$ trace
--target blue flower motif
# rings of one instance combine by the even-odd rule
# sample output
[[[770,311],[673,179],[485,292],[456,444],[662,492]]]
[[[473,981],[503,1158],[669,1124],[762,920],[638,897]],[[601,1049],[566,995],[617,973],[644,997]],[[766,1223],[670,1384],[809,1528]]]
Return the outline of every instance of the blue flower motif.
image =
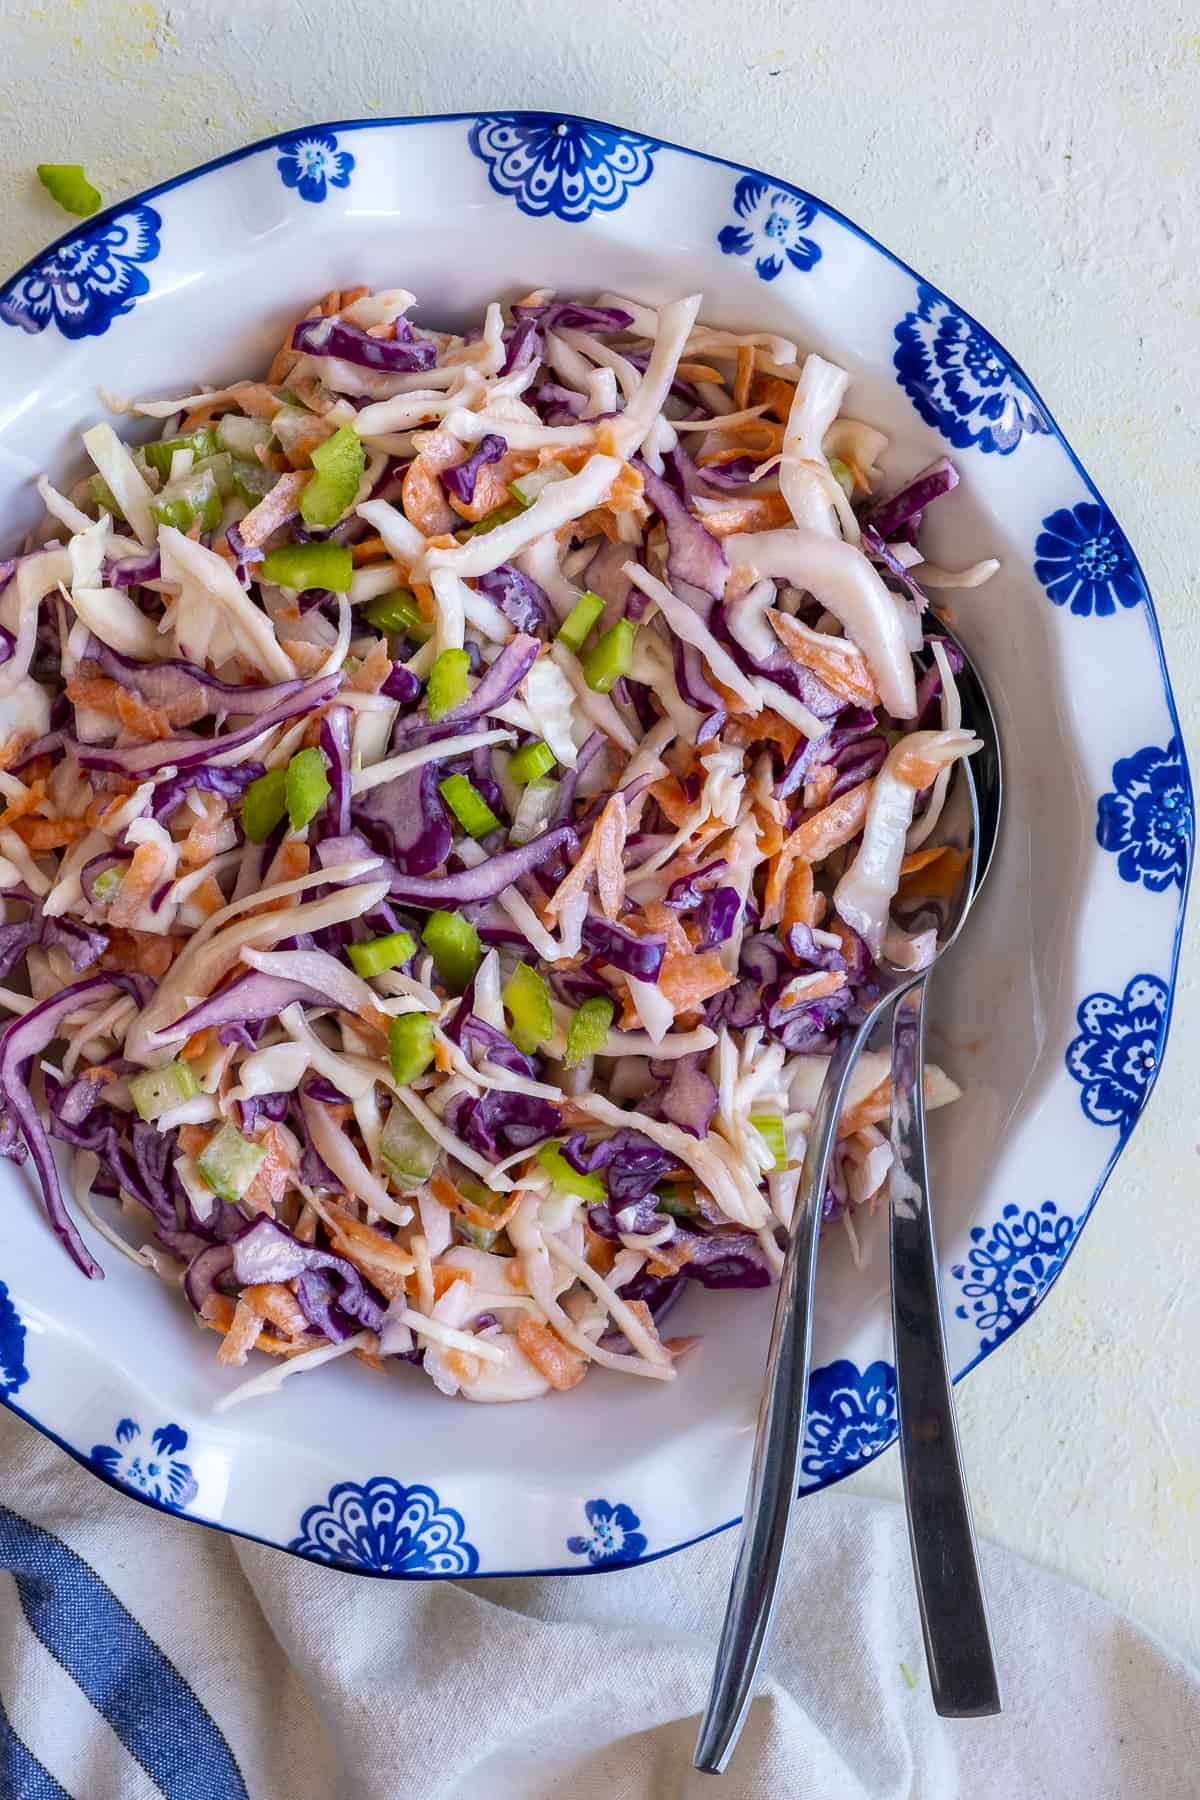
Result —
[[[879,1360],[862,1372],[849,1360],[839,1360],[810,1373],[805,1441],[801,1457],[801,1473],[813,1482],[826,1482],[849,1473],[890,1445],[897,1429],[895,1368]]]
[[[586,1555],[590,1563],[595,1567],[635,1563],[643,1556],[647,1548],[647,1539],[639,1529],[640,1519],[627,1505],[620,1503],[614,1505],[601,1497],[585,1502],[585,1511],[591,1530],[587,1535],[574,1535],[567,1539],[567,1550],[574,1555]]]
[[[945,298],[924,283],[918,283],[918,305],[894,328],[898,346],[893,359],[901,384],[922,418],[961,450],[977,445],[983,453],[1011,454],[1027,433],[1048,433],[1051,428],[998,345],[977,326],[968,323]]]
[[[1178,738],[1172,738],[1164,750],[1150,745],[1113,765],[1114,791],[1102,795],[1098,804],[1097,839],[1102,848],[1116,853],[1118,873],[1127,883],[1142,881],[1148,890],[1158,893],[1173,884],[1183,889],[1193,828],[1192,797]]]
[[[956,1315],[965,1321],[972,1317],[980,1332],[980,1351],[992,1349],[1010,1335],[1039,1302],[1063,1264],[1076,1237],[1080,1222],[1058,1211],[1053,1201],[1044,1201],[1036,1211],[1006,1203],[1000,1220],[989,1227],[974,1226],[969,1234],[973,1243],[966,1264],[952,1265],[952,1275],[960,1282],[965,1303],[956,1307]]]
[[[551,214],[574,223],[588,218],[593,211],[614,211],[624,204],[631,189],[646,182],[652,174],[657,140],[578,121],[557,119],[543,115],[508,113],[481,117],[470,127],[469,144],[473,153],[487,164],[490,184],[497,193],[513,196],[520,210],[533,218]]]
[[[173,1510],[183,1510],[196,1498],[198,1486],[190,1465],[176,1454],[187,1448],[189,1434],[176,1424],[165,1424],[152,1432],[150,1452],[142,1444],[142,1429],[134,1419],[124,1418],[117,1422],[114,1434],[118,1445],[94,1445],[90,1455],[91,1463],[113,1480]]]
[[[4,1283],[0,1281],[0,1397],[12,1396],[29,1379],[29,1373],[24,1361],[25,1333],[24,1327]]]
[[[333,1486],[326,1502],[308,1508],[302,1516],[299,1535],[289,1543],[288,1549],[331,1565],[389,1573],[425,1573],[462,1576],[470,1575],[478,1568],[478,1550],[464,1537],[464,1522],[458,1511],[441,1506],[437,1494],[425,1485],[405,1486],[391,1477],[378,1476],[361,1485],[348,1482]]]
[[[1070,510],[1062,508],[1045,518],[1035,544],[1035,572],[1054,605],[1070,604],[1072,614],[1111,616],[1117,603],[1130,608],[1143,599],[1143,591],[1129,545],[1109,511],[1098,503],[1082,502]]]
[[[104,334],[113,320],[128,313],[151,285],[140,266],[158,257],[161,216],[150,206],[142,205],[121,214],[104,225],[82,233],[48,252],[37,264],[16,278],[0,297],[0,320],[31,333],[40,333],[52,322],[65,337],[73,340]]]
[[[819,244],[802,233],[814,224],[818,209],[809,197],[775,187],[756,177],[745,174],[736,184],[733,207],[743,225],[726,225],[717,236],[723,253],[743,256],[754,253],[756,273],[764,280],[774,280],[785,268],[785,260],[802,273],[812,269],[823,253]]]
[[[349,186],[351,173],[355,166],[355,157],[347,151],[339,149],[336,136],[329,132],[316,131],[294,134],[282,141],[276,166],[285,186],[296,190],[304,201],[316,204],[326,200],[328,186],[344,189]]]
[[[1153,1082],[1165,1035],[1169,994],[1166,984],[1156,976],[1143,973],[1130,980],[1121,998],[1100,991],[1091,995],[1079,1006],[1077,1017],[1082,1032],[1068,1046],[1066,1057],[1067,1070],[1082,1086],[1081,1104],[1087,1117],[1099,1125],[1118,1125],[1123,1138],[1130,1130]]]

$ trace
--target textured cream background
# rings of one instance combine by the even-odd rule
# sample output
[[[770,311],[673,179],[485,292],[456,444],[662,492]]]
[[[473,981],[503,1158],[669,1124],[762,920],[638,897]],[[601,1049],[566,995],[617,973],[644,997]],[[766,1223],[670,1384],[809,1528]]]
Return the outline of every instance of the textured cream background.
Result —
[[[324,118],[522,105],[573,109],[778,171],[842,209],[975,312],[1029,370],[1136,546],[1155,594],[1186,730],[1200,705],[1198,581],[1200,430],[1200,271],[1194,198],[1200,173],[1200,14],[1159,0],[922,0],[917,6],[877,0],[637,0],[446,0],[423,8],[348,0],[242,3],[232,24],[210,0],[168,8],[115,0],[63,0],[41,8],[0,0],[0,269],[9,270],[65,226],[32,174],[37,161],[82,160],[108,201],[274,130]],[[960,1389],[963,1434],[981,1531],[1097,1589],[1200,1659],[1200,1253],[1200,1018],[1194,948],[1183,964],[1171,1054],[1151,1107],[1059,1285],[1035,1319]],[[894,1450],[857,1480],[861,1491],[898,1491]]]

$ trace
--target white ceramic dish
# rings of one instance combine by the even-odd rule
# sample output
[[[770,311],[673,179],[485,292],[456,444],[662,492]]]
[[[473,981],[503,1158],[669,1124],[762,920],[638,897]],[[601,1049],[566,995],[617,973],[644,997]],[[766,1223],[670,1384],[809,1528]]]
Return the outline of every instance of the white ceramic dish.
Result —
[[[486,300],[543,284],[582,294],[610,288],[654,301],[702,289],[706,320],[783,331],[853,370],[848,409],[889,432],[888,474],[898,480],[948,450],[964,479],[929,518],[934,555],[952,566],[995,553],[1003,572],[958,607],[961,629],[996,698],[1006,754],[1007,814],[995,872],[964,942],[936,984],[935,1054],[967,1091],[932,1127],[951,1360],[961,1374],[1017,1330],[1057,1276],[1146,1098],[1165,1039],[1191,851],[1191,792],[1151,603],[1133,553],[1031,385],[983,328],[849,222],[800,190],[738,166],[575,118],[513,113],[334,124],[260,143],[109,210],[36,257],[0,295],[0,502],[11,541],[39,514],[31,478],[76,454],[77,432],[101,415],[97,386],[128,394],[184,392],[265,366],[288,320],[325,288],[359,282],[412,287],[428,322],[476,321]],[[339,1364],[219,1418],[211,1403],[241,1375],[220,1369],[183,1303],[96,1242],[108,1279],[89,1285],[58,1252],[23,1173],[0,1164],[0,1397],[102,1476],[155,1505],[319,1559],[393,1576],[587,1570],[656,1557],[735,1521],[740,1511],[772,1295],[691,1291],[675,1318],[705,1339],[668,1390],[598,1372],[572,1397],[501,1409],[450,1403],[408,1368],[383,1378]],[[895,1435],[884,1220],[860,1221],[861,1267],[840,1227],[822,1247],[805,1488],[827,1484],[879,1452]]]

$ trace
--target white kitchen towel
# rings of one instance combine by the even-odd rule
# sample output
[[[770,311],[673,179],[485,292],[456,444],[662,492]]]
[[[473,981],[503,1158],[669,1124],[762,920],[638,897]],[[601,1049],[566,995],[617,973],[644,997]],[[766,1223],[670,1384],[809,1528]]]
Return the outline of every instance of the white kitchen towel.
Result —
[[[982,1556],[1006,1695],[1005,1715],[984,1721],[941,1722],[929,1703],[902,1511],[830,1492],[802,1503],[767,1667],[728,1774],[698,1776],[689,1765],[735,1546],[729,1533],[645,1567],[584,1577],[400,1584],[337,1572],[161,1515],[106,1488],[11,1414],[0,1417],[0,1800],[507,1800],[1057,1800],[1193,1800],[1200,1791],[1200,1673],[1096,1597],[990,1545]]]

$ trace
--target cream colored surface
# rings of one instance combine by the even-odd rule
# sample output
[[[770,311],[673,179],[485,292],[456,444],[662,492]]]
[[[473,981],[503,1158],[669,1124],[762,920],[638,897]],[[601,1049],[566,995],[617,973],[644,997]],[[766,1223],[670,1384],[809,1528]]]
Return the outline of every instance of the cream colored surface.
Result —
[[[1155,595],[1186,732],[1200,702],[1196,495],[1200,450],[1200,291],[1194,196],[1200,165],[1200,31],[1186,9],[1138,0],[1014,0],[1004,8],[931,0],[917,7],[844,0],[837,6],[738,0],[515,0],[421,8],[337,1],[244,5],[230,23],[210,0],[169,8],[96,0],[29,8],[2,0],[0,33],[7,106],[0,124],[0,270],[14,267],[66,224],[33,178],[37,161],[81,160],[109,201],[277,129],[328,118],[509,106],[566,107],[759,165],[796,181],[845,211],[971,309],[1024,364],[1132,539]],[[1036,1317],[960,1389],[963,1434],[981,1531],[1098,1590],[1200,1661],[1200,1388],[1196,1296],[1200,1289],[1200,1022],[1194,954],[1184,953],[1170,1056],[1152,1104],[1059,1284]],[[851,1485],[862,1493],[898,1491],[894,1450]]]

